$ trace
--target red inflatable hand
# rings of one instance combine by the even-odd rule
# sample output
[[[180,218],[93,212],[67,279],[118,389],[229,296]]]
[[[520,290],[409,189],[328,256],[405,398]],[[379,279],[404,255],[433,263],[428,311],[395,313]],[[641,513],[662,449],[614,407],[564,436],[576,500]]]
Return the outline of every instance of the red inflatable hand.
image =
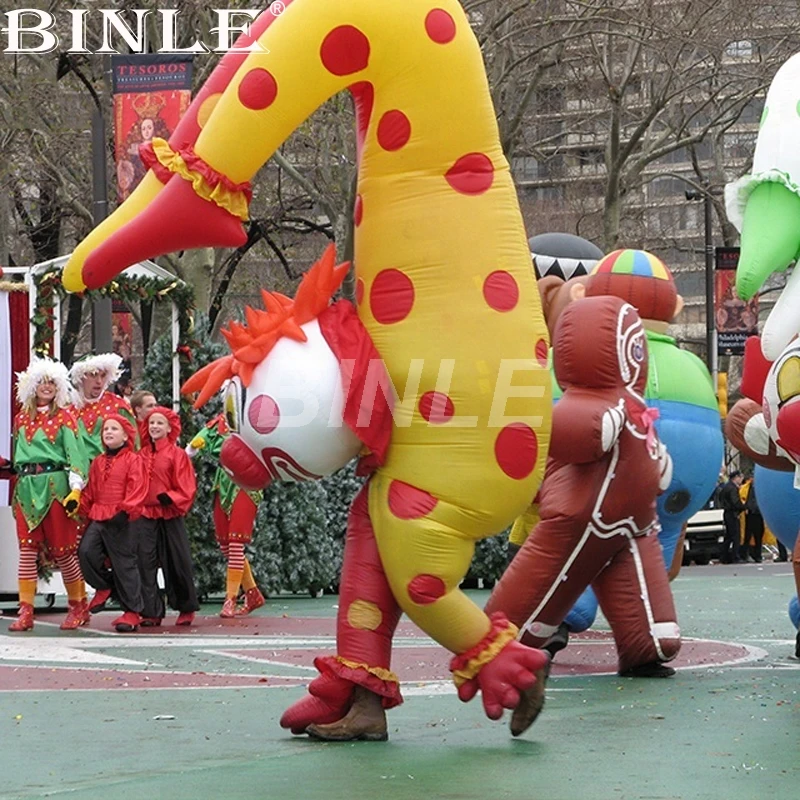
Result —
[[[790,454],[796,463],[800,461],[800,401],[793,399],[781,407],[777,415],[776,426],[779,437],[777,443]]]
[[[504,709],[514,709],[520,703],[520,692],[531,687],[536,681],[535,672],[543,668],[548,662],[548,655],[543,651],[527,647],[516,641],[510,641],[491,662],[482,667],[476,678],[463,684],[459,689],[459,697],[464,701],[471,699],[479,687],[482,693],[483,704],[488,718],[495,720],[501,717]]]
[[[295,734],[302,734],[310,724],[330,724],[343,718],[349,711],[355,687],[353,683],[333,675],[323,674],[312,681],[308,688],[309,694],[288,708],[281,717],[280,724],[283,728],[289,728]]]

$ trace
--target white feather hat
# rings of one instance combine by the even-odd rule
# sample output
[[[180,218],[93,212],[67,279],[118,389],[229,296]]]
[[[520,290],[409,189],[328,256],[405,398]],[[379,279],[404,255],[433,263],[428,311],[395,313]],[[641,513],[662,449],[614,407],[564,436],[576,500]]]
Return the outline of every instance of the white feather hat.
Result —
[[[114,353],[104,353],[96,355],[89,355],[74,363],[69,372],[69,377],[72,383],[80,393],[81,382],[85,376],[95,372],[101,371],[106,373],[106,379],[104,390],[112,383],[120,378],[123,373],[121,366],[122,362],[122,357]]]
[[[26,370],[17,374],[17,388],[16,392],[18,401],[23,405],[32,401],[35,397],[36,389],[40,382],[45,379],[50,379],[56,384],[57,390],[55,400],[58,407],[65,407],[71,404],[71,396],[68,371],[64,364],[47,358],[33,358]]]

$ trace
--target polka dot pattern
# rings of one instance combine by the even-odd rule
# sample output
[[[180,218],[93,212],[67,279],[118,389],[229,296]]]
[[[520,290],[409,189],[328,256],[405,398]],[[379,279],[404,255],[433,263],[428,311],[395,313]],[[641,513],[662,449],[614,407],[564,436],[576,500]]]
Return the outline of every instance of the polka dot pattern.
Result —
[[[408,585],[408,593],[411,600],[418,605],[428,605],[443,597],[446,592],[446,587],[443,580],[436,576],[425,574],[421,574],[413,578]]]
[[[358,305],[362,305],[364,295],[365,287],[363,279],[358,278],[356,284],[356,302]]]
[[[470,153],[459,158],[447,172],[445,178],[453,189],[460,193],[468,195],[477,195],[486,192],[491,186],[493,182],[494,167],[490,159],[483,153]]]
[[[538,443],[535,433],[528,425],[521,422],[516,422],[508,425],[501,430],[495,442],[495,457],[500,468],[505,474],[514,479],[519,480],[524,479],[532,473],[535,467],[538,453]]]
[[[431,391],[423,394],[419,402],[419,408],[421,416],[427,421],[433,424],[442,424],[447,422],[454,416],[455,412],[454,404],[448,395],[440,392]]]
[[[438,44],[446,44],[454,39],[456,32],[456,28],[455,23],[451,15],[447,11],[437,8],[430,11],[426,17],[425,22],[425,27],[428,37],[434,42]]]
[[[207,122],[222,95],[221,93],[213,93],[203,100],[197,112],[197,120],[198,126],[202,129]]]
[[[357,228],[361,224],[363,217],[363,199],[361,195],[362,194],[358,194],[355,199],[353,212],[354,222]]]
[[[401,149],[409,140],[411,133],[411,125],[409,119],[401,110],[390,110],[383,114],[378,124],[377,133],[378,144],[385,150],[394,151]]]
[[[252,402],[248,410],[248,418],[250,423],[254,430],[261,434],[268,434],[275,430],[278,426],[280,421],[280,411],[277,402],[268,395],[264,394],[256,397]]]
[[[485,301],[492,309],[502,312],[507,312],[516,307],[519,297],[519,289],[516,281],[512,275],[505,271],[499,270],[491,273],[485,280],[483,286],[483,293]]]
[[[343,76],[353,74],[363,70],[368,66],[370,53],[370,44],[368,39],[357,27],[345,25],[334,29],[327,34],[321,46],[320,53],[321,60],[325,68],[331,73],[338,76]]]
[[[270,72],[260,67],[249,71],[242,80],[238,88],[238,97],[243,106],[251,110],[259,111],[268,108],[276,99],[278,90],[277,83]]]
[[[375,320],[382,324],[393,324],[401,321],[407,317],[413,308],[415,296],[413,283],[403,272],[397,269],[385,269],[377,275],[370,288],[370,308]]]
[[[548,357],[549,349],[547,341],[541,337],[537,342],[535,348],[535,355],[538,362],[542,367],[546,368],[548,365]]]
[[[373,602],[358,599],[351,603],[347,611],[347,622],[353,629],[374,631],[379,627],[382,621],[382,614],[380,608]]]
[[[401,481],[393,480],[389,486],[388,499],[389,509],[395,517],[405,520],[417,519],[425,516],[433,510],[438,502],[437,498],[426,492]]]
[[[356,120],[357,151],[359,158],[363,147],[371,118],[374,105],[374,89],[373,84],[367,81],[354,83],[349,88],[354,101]]]

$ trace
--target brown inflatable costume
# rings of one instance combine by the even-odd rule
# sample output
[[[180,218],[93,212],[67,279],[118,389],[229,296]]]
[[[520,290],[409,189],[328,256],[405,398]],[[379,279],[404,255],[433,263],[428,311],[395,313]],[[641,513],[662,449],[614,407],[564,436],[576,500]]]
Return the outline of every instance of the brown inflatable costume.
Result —
[[[634,308],[616,297],[593,297],[568,304],[559,318],[553,341],[556,380],[565,392],[554,408],[551,445],[544,480],[540,490],[539,522],[494,590],[486,612],[501,611],[523,631],[522,642],[540,648],[555,631],[587,585],[591,584],[617,641],[620,674],[658,675],[663,663],[675,657],[680,647],[680,633],[657,533],[656,496],[671,481],[671,460],[654,432],[654,417],[642,399],[647,379],[647,354],[644,328]],[[517,736],[533,722],[542,706],[545,680],[540,680],[530,689],[512,717],[511,730]]]

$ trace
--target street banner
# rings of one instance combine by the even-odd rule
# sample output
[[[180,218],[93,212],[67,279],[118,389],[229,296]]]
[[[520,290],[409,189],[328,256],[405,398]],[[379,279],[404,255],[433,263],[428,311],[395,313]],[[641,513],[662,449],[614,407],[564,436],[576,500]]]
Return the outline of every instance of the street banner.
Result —
[[[717,351],[719,356],[744,355],[745,340],[750,336],[758,335],[758,295],[746,302],[740,299],[736,294],[735,283],[736,270],[739,258],[739,247],[716,247],[715,252],[715,312],[717,335]]]
[[[137,54],[112,56],[115,153],[118,201],[122,202],[132,193],[147,171],[139,155],[139,147],[157,137],[167,140],[191,103],[192,55]]]

